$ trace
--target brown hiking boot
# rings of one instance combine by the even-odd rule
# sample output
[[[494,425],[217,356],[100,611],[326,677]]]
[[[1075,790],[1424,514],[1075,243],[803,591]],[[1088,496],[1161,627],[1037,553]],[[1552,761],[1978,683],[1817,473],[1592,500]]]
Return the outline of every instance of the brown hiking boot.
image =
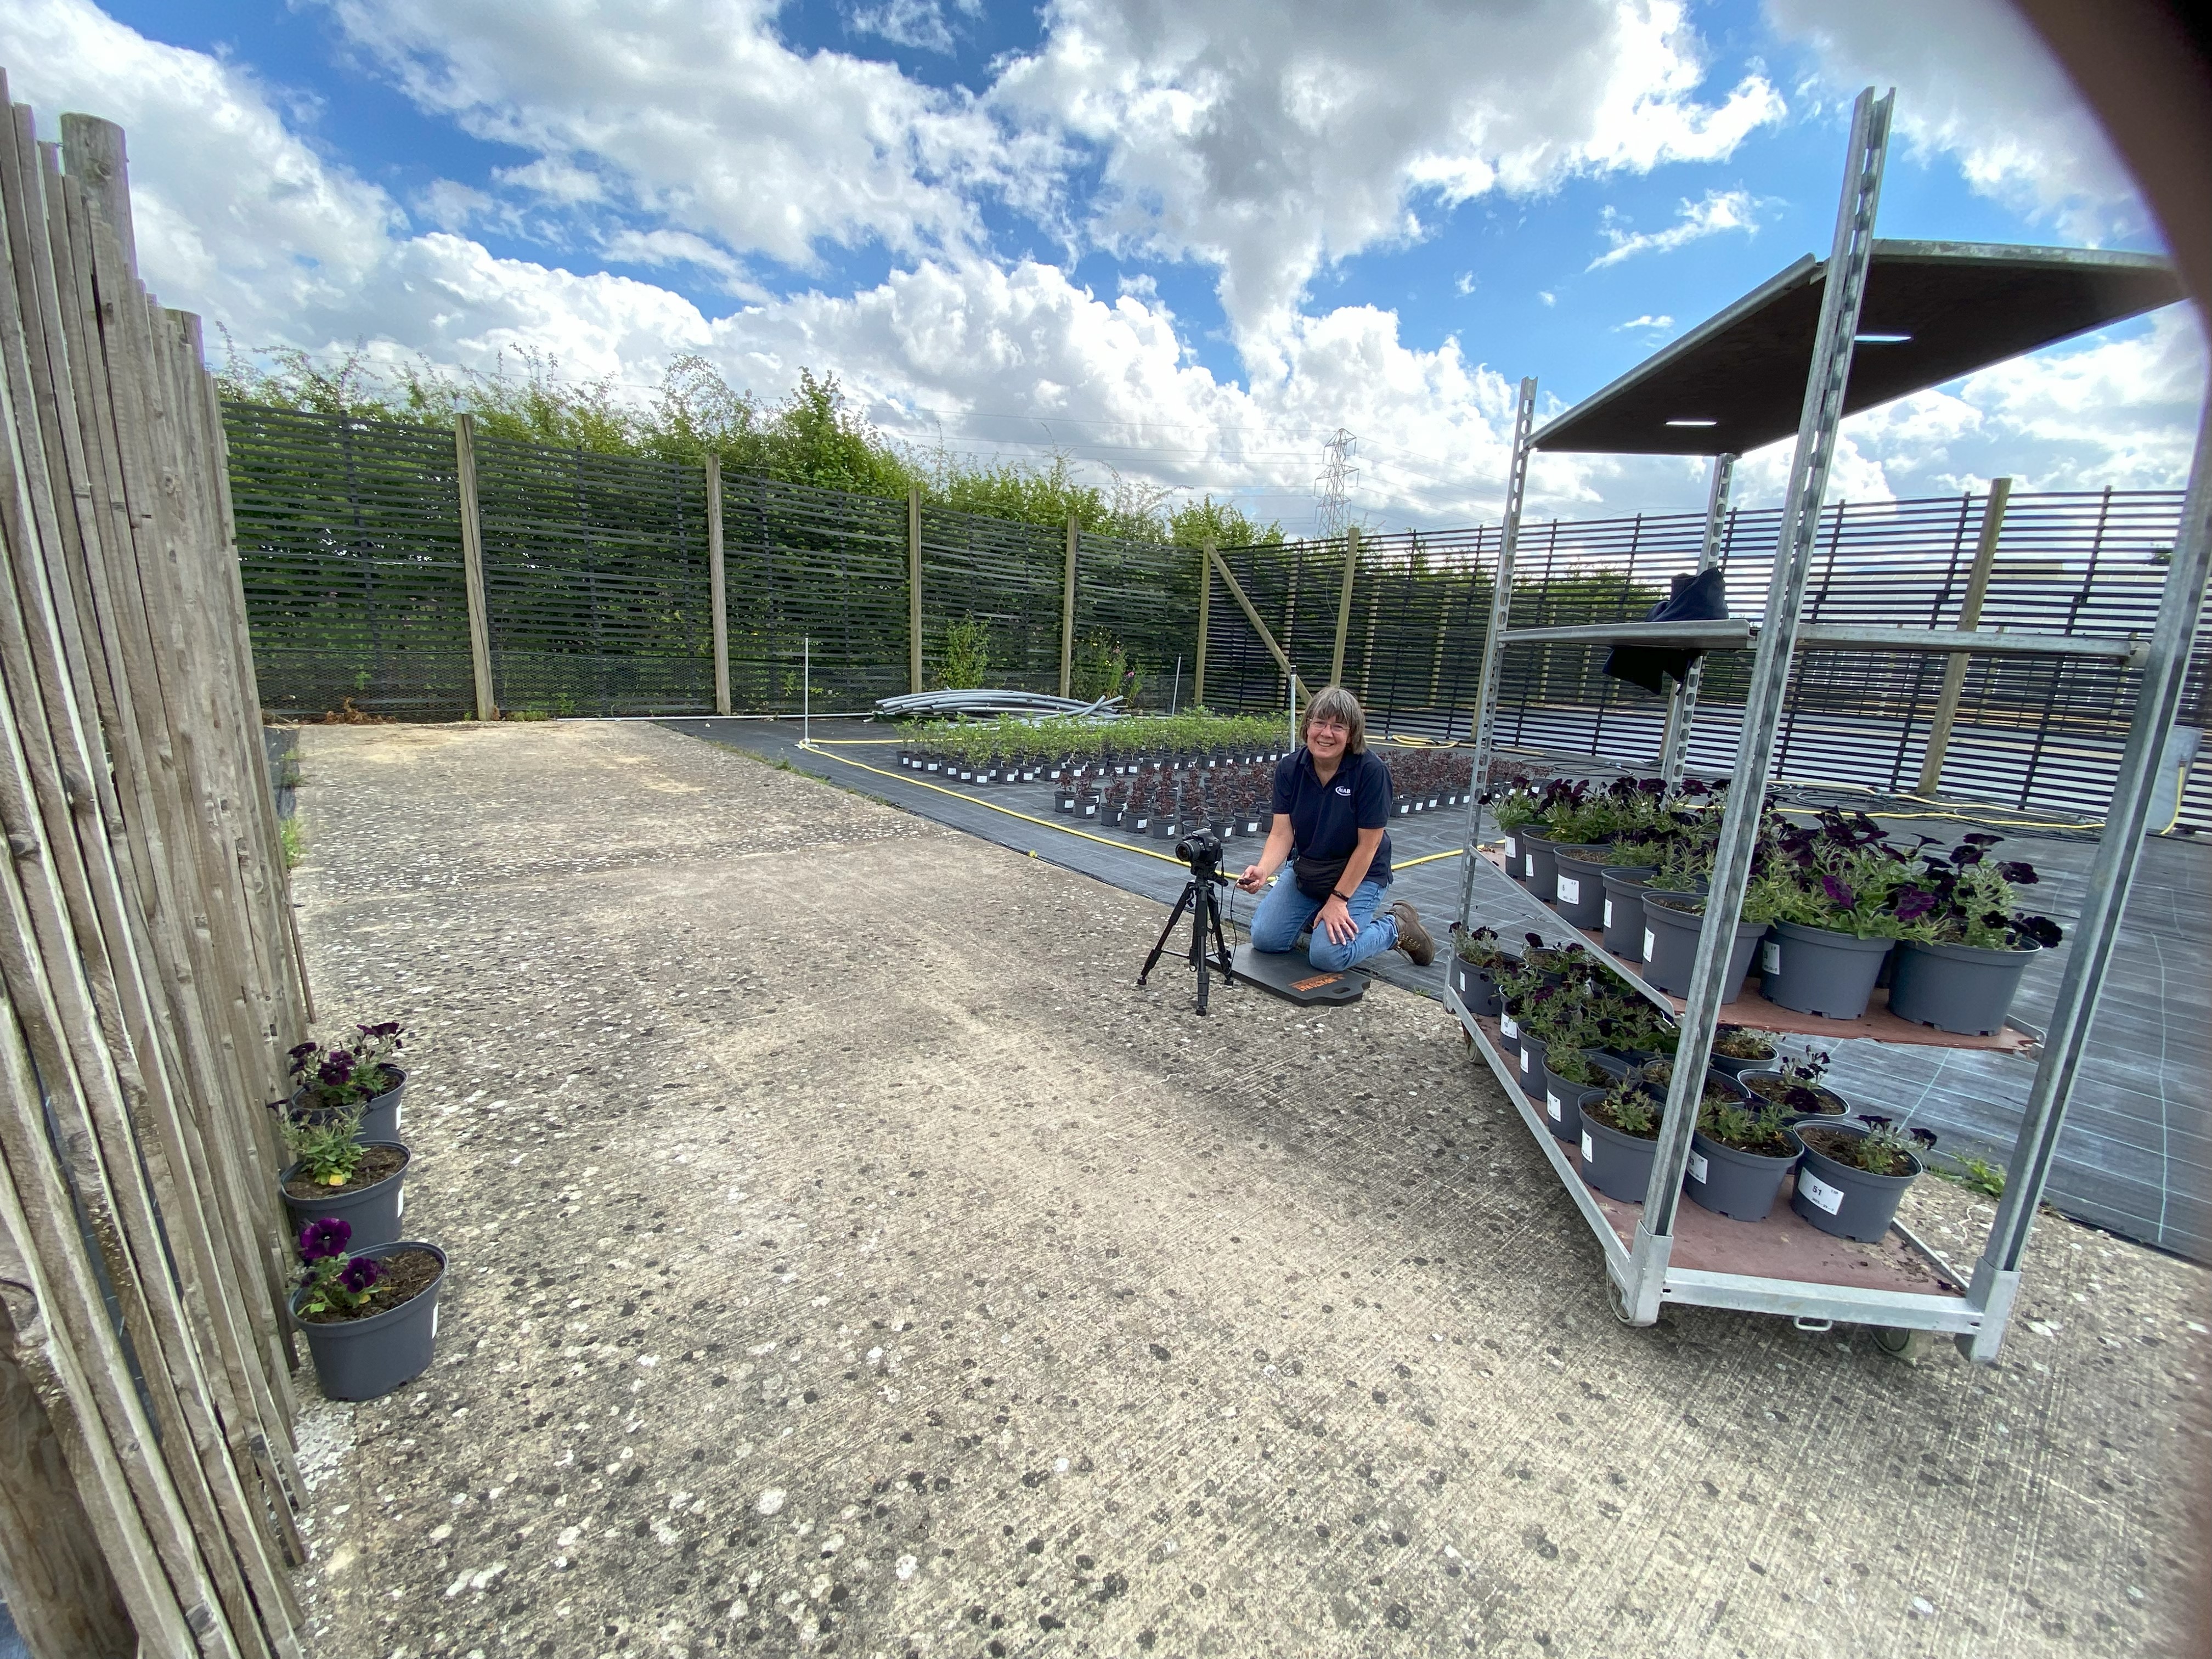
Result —
[[[1433,962],[1436,953],[1435,941],[1422,923],[1414,907],[1408,902],[1398,901],[1389,907],[1398,924],[1398,939],[1395,948],[1405,952],[1416,966],[1425,967]]]

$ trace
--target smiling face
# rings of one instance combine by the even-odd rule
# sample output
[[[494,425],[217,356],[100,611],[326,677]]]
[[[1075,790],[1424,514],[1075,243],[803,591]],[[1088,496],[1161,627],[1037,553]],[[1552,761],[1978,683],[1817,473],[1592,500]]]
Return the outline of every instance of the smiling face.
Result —
[[[1349,733],[1344,722],[1325,716],[1308,720],[1305,734],[1308,746],[1316,760],[1325,764],[1333,764],[1341,759],[1346,751]]]

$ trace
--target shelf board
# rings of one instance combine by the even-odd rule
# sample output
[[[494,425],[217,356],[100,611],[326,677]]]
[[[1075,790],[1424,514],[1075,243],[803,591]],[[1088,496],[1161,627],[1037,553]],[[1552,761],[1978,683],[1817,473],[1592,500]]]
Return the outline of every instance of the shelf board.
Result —
[[[1960,630],[1815,623],[1800,626],[1796,649],[1939,655],[1964,654],[2000,657],[2057,657],[2110,662],[2129,667],[2140,666],[2148,657],[2147,640],[1995,630]],[[1740,618],[1688,623],[1613,622],[1551,628],[1508,629],[1502,637],[1504,644],[1525,646],[1573,645],[1638,646],[1695,651],[1751,649],[1758,643],[1758,626]]]
[[[2010,1026],[1990,1036],[1964,1036],[1936,1030],[1888,1012],[1887,990],[1877,990],[1866,1016],[1852,1020],[1832,1019],[1784,1008],[1749,988],[1720,1010],[1720,1022],[1771,1033],[1815,1036],[1831,1040],[1863,1039],[1904,1046],[2020,1052],[2032,1045],[2028,1035]],[[1684,1000],[1650,984],[1640,973],[1641,964],[1627,962],[1604,949],[1601,932],[1577,929],[1520,884],[1503,867],[1502,849],[1493,845],[1480,848],[1480,859],[1499,881],[1509,884],[1523,902],[1520,908],[1533,920],[1540,911],[1548,921],[1547,935],[1583,942],[1640,993],[1678,1016],[1684,1010]],[[1758,975],[1755,963],[1746,986],[1755,985]]]
[[[1685,1200],[1679,1207],[1662,1298],[1667,1301],[1960,1332],[1976,1328],[1981,1320],[1955,1273],[1898,1228],[1874,1244],[1838,1238],[1816,1230],[1790,1210],[1788,1182],[1765,1221],[1736,1222]],[[1579,1148],[1554,1138],[1515,1084],[1495,1019],[1469,1015],[1447,985],[1446,1001],[1516,1108],[1598,1239],[1617,1278],[1623,1274],[1644,1208],[1598,1194],[1581,1179]]]

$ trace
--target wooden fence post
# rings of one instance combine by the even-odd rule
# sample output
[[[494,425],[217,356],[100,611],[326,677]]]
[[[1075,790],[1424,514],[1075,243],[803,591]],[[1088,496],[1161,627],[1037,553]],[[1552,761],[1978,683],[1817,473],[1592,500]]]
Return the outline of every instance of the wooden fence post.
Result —
[[[483,540],[473,441],[473,417],[465,412],[455,416],[455,447],[470,639],[477,720],[492,720],[498,718],[489,643],[488,599],[484,574]]]
[[[1329,678],[1330,685],[1340,684],[1358,556],[1358,533],[1357,528],[1347,526],[1346,530],[1346,560],[1341,584]]]
[[[918,485],[909,485],[908,499],[908,556],[909,646],[909,691],[919,694],[923,689],[921,569],[921,492]]]
[[[1200,549],[1197,636],[1194,683],[1194,708],[1205,707],[1207,641],[1210,622],[1210,603],[1215,544],[1212,538],[1203,540]]]
[[[727,716],[732,711],[728,650],[725,556],[720,459],[719,454],[709,452],[705,461],[705,477],[708,499],[708,519],[715,713]]]
[[[1975,554],[1956,627],[1962,632],[1975,629],[1987,590],[2013,479],[2008,477],[1992,479]],[[1934,797],[1940,789],[1942,774],[1969,661],[1967,653],[1950,655],[1931,723],[1916,791],[1922,797]]]
[[[1079,532],[1077,516],[1072,511],[1066,520],[1061,617],[1059,694],[1063,699],[1070,696]]]

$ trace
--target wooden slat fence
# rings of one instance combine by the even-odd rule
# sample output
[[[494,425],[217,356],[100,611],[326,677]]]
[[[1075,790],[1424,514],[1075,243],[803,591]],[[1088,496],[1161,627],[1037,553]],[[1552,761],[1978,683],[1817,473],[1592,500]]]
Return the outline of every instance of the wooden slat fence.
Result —
[[[8,842],[0,956],[0,1590],[35,1656],[295,1655],[299,1620],[288,1572],[304,1555],[294,1515],[292,1341],[280,1316],[284,1257],[268,1102],[283,1092],[281,1052],[303,1032],[309,1013],[269,786],[228,495],[223,432],[195,317],[162,308],[137,281],[121,131],[88,117],[64,116],[59,145],[38,143],[29,109],[14,106],[0,142],[0,198],[8,265],[0,295],[0,529],[8,567],[0,597],[0,822]]]

